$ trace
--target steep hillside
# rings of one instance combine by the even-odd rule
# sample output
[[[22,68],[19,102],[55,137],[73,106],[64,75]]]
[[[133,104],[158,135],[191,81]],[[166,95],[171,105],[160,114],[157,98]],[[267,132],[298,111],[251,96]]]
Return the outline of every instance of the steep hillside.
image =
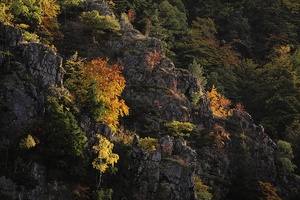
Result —
[[[126,16],[117,19],[106,1],[97,1],[79,9],[78,13],[97,10],[101,17],[109,15],[112,26],[118,23],[116,30],[95,36],[92,32],[87,33],[77,16],[67,20],[61,30],[65,37],[57,46],[60,52],[56,52],[46,45],[23,41],[21,30],[8,25],[0,24],[0,64],[1,68],[0,103],[0,168],[0,199],[134,199],[138,200],[163,199],[270,199],[298,199],[300,194],[300,178],[293,173],[294,166],[291,161],[291,147],[283,141],[275,143],[264,130],[263,126],[254,124],[252,117],[241,106],[231,107],[226,104],[227,100],[219,93],[205,92],[200,79],[187,70],[177,68],[171,60],[165,56],[163,44],[159,39],[144,35],[133,27]],[[112,59],[104,64],[107,68],[116,61],[125,68],[121,71],[127,83],[121,97],[130,109],[129,115],[120,118],[120,127],[115,131],[95,117],[93,111],[106,106],[92,98],[102,95],[96,94],[91,81],[88,86],[81,82],[81,68],[95,58],[108,56]],[[118,162],[100,173],[91,166],[96,156],[93,148],[105,143],[114,144],[113,152],[118,154]],[[73,50],[79,51],[76,59],[67,59],[73,54]],[[96,134],[101,134],[107,140],[97,140]],[[100,161],[100,165],[110,160],[106,158]],[[86,99],[77,94],[83,94],[91,99]],[[110,154],[108,149],[100,150]],[[108,76],[108,82],[114,81]],[[81,87],[90,91],[81,91]],[[71,88],[70,82],[74,84]]]

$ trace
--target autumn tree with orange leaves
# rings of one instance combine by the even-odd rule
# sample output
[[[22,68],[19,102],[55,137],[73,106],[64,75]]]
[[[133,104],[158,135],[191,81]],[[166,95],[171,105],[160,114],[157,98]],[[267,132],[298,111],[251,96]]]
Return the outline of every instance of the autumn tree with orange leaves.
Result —
[[[66,80],[65,85],[75,98],[76,103],[83,105],[82,110],[87,113],[96,121],[101,121],[111,127],[115,131],[119,124],[119,116],[129,115],[129,109],[124,100],[119,98],[125,86],[126,81],[121,72],[123,67],[118,64],[110,65],[108,63],[108,58],[104,60],[100,58],[95,59],[84,64],[84,60],[79,60],[77,53],[66,63],[68,69],[66,70],[70,77],[70,78]]]
[[[119,98],[122,92],[125,87],[126,82],[124,77],[121,73],[123,67],[117,64],[112,65],[108,65],[108,59],[104,60],[98,58],[89,62],[83,66],[83,70],[84,84],[89,85],[93,83],[95,85],[97,96],[96,94],[96,99],[104,104],[104,111],[103,115],[99,117],[96,121],[101,121],[110,126],[112,130],[116,130],[119,124],[118,117],[120,116],[124,116],[129,114],[129,109],[124,100],[120,99]]]

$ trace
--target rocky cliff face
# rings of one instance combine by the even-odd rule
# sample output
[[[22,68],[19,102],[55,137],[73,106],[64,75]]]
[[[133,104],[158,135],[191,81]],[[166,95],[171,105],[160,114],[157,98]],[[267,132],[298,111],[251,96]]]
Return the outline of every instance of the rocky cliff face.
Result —
[[[210,186],[215,199],[229,199],[232,192],[231,187],[240,185],[243,192],[243,180],[247,181],[248,185],[258,180],[275,183],[281,195],[287,199],[292,187],[299,190],[299,180],[295,175],[285,176],[281,175],[278,163],[276,145],[264,132],[263,127],[255,125],[249,113],[234,111],[232,116],[227,119],[215,119],[212,115],[208,99],[205,93],[197,107],[193,107],[191,101],[192,93],[202,91],[195,77],[186,70],[176,68],[170,60],[163,56],[163,50],[161,42],[157,39],[145,36],[133,28],[131,24],[124,19],[120,21],[122,34],[110,41],[111,53],[117,55],[119,61],[124,67],[124,75],[127,81],[123,96],[130,109],[130,116],[123,121],[124,125],[129,128],[144,136],[150,135],[160,137],[159,143],[156,150],[152,153],[148,153],[140,147],[137,137],[131,149],[132,153],[130,159],[136,164],[134,169],[129,169],[134,172],[134,176],[128,178],[134,185],[130,188],[122,188],[130,191],[134,199],[196,199],[194,177],[198,174],[204,183]],[[1,68],[0,101],[0,127],[1,139],[14,140],[17,133],[44,113],[44,101],[50,86],[63,86],[61,68],[62,58],[49,48],[41,44],[29,43],[22,43],[21,30],[0,24],[0,64]],[[19,199],[47,199],[70,198],[71,192],[68,187],[61,183],[55,182],[47,185],[43,168],[32,165],[32,173],[39,182],[38,187],[31,191],[23,190],[22,197],[15,191],[17,186],[8,179],[1,177],[0,182]],[[191,138],[187,138],[188,144],[181,138],[175,138],[168,136],[160,136],[159,133],[164,133],[163,123],[174,120],[196,124],[197,129],[192,134]],[[104,131],[109,138],[112,134],[106,126],[93,123],[89,117],[82,116],[79,123],[89,137],[93,138],[96,133]],[[114,16],[105,1],[99,1],[106,6],[90,5],[89,9],[99,8],[101,13]]]
[[[62,58],[55,53],[52,49],[44,45],[35,43],[27,43],[22,41],[22,33],[20,29],[16,29],[10,26],[7,26],[0,23],[0,65],[1,69],[0,76],[0,133],[1,148],[7,148],[5,144],[10,144],[14,143],[18,135],[21,132],[36,121],[39,117],[43,116],[45,109],[44,101],[53,86],[62,86]],[[62,193],[68,194],[66,200],[70,193],[66,187],[59,182],[47,183],[46,176],[46,169],[40,165],[33,163],[27,166],[27,170],[37,186],[32,188],[18,185],[3,175],[0,179],[0,184],[1,198],[10,199],[57,199],[57,194]],[[12,168],[14,166],[6,166]]]
[[[194,174],[197,163],[196,152],[186,145],[184,140],[182,138],[176,139],[175,139],[168,136],[161,138],[158,147],[151,155],[147,155],[147,152],[139,146],[138,140],[135,140],[132,155],[135,160],[139,161],[139,167],[136,174],[135,181],[137,182],[136,186],[133,186],[134,190],[133,192],[135,199],[184,199],[189,200],[196,199],[194,188]]]
[[[50,86],[62,86],[62,75],[61,70],[62,58],[56,54],[53,50],[46,46],[36,43],[22,44],[22,34],[20,30],[12,27],[0,24],[0,35],[1,33],[0,50],[1,81],[0,88],[0,108],[1,112],[0,117],[0,127],[2,135],[3,136],[11,138],[29,124],[33,123],[39,115],[41,115],[44,111],[44,101],[46,93]]]
[[[132,27],[132,25],[125,20],[121,20],[122,36],[122,40],[120,44],[122,51],[122,56],[118,58],[120,62],[124,67],[124,75],[127,81],[125,90],[123,96],[130,108],[132,114],[129,119],[134,128],[140,132],[161,132],[163,123],[174,120],[181,121],[189,121],[197,123],[202,123],[202,121],[194,120],[192,115],[193,109],[191,98],[192,93],[201,91],[202,89],[199,85],[196,78],[187,70],[183,69],[175,68],[174,64],[167,58],[163,56],[163,48],[161,42],[155,38],[147,37],[143,35]],[[201,109],[202,114],[201,117],[203,119],[204,114],[210,114],[211,112],[207,110]],[[203,102],[207,102],[207,98],[203,98]]]

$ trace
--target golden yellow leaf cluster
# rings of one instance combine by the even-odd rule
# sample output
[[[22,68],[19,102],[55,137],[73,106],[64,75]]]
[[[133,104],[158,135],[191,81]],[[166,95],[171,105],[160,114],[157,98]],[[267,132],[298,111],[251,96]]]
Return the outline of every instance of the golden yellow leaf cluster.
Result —
[[[113,143],[112,143],[104,137],[102,135],[98,134],[97,137],[99,140],[99,145],[93,146],[93,148],[98,154],[98,155],[94,160],[92,163],[93,167],[98,170],[102,173],[104,173],[107,169],[110,166],[114,167],[114,165],[119,159],[119,155],[112,152],[114,145]]]
[[[227,99],[221,94],[217,92],[217,90],[213,84],[213,86],[211,92],[207,92],[207,94],[210,100],[210,106],[214,116],[221,118],[225,118],[230,115],[232,115],[232,110],[228,107],[231,105],[231,101]]]

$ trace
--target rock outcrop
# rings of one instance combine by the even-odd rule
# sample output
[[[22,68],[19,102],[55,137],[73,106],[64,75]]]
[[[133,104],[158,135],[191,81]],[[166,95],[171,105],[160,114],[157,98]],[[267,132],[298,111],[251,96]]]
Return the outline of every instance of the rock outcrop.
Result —
[[[72,196],[72,188],[62,182],[58,181],[50,181],[52,182],[47,181],[46,170],[44,167],[36,163],[31,163],[29,167],[29,174],[32,179],[22,184],[24,185],[17,184],[10,179],[3,176],[0,177],[0,198],[7,199],[30,200],[54,200],[58,199],[69,200],[74,199]]]
[[[132,155],[135,160],[139,161],[139,167],[136,174],[135,181],[138,183],[134,186],[134,192],[133,192],[135,199],[143,199],[147,200],[154,199],[165,199],[188,200],[196,199],[194,191],[194,177],[197,161],[196,152],[186,145],[184,140],[181,138],[177,139],[167,136],[160,139],[157,149],[153,153],[149,154],[143,149],[140,147],[137,139],[135,140]]]
[[[126,79],[126,87],[123,93],[123,97],[130,108],[132,114],[129,119],[135,127],[133,128],[141,132],[158,132],[162,130],[162,124],[173,120],[182,121],[192,121],[192,105],[190,100],[192,93],[201,91],[201,89],[196,79],[188,70],[176,68],[170,60],[163,55],[163,50],[162,43],[155,38],[147,37],[143,35],[132,27],[126,20],[121,20],[122,37],[121,46],[123,56],[119,57],[119,61],[124,67],[123,73]]]
[[[0,23],[0,67],[1,69],[0,76],[0,138],[1,142],[6,141],[7,144],[14,143],[18,134],[25,130],[44,114],[45,108],[44,102],[46,97],[49,93],[51,87],[56,86],[62,86],[62,58],[55,53],[50,47],[41,44],[33,43],[27,43],[22,41],[22,30]],[[34,183],[33,189],[18,185],[11,180],[3,176],[0,178],[1,186],[1,194],[6,194],[5,198],[18,199],[29,199],[33,200],[46,199],[54,199],[59,192],[53,192],[48,197],[47,191],[53,190],[55,183],[49,183],[47,186],[45,168],[35,163],[31,163],[28,167],[28,173]],[[60,187],[60,193],[63,187]]]
[[[0,31],[1,35],[0,46],[1,47],[0,52],[1,79],[0,90],[0,132],[7,137],[12,138],[15,134],[19,132],[28,125],[34,122],[36,118],[44,112],[44,102],[46,93],[50,86],[62,86],[62,75],[61,70],[62,58],[55,53],[52,49],[44,45],[33,43],[21,43],[22,39],[22,34],[20,29],[16,29],[10,26],[6,26],[0,23]]]

